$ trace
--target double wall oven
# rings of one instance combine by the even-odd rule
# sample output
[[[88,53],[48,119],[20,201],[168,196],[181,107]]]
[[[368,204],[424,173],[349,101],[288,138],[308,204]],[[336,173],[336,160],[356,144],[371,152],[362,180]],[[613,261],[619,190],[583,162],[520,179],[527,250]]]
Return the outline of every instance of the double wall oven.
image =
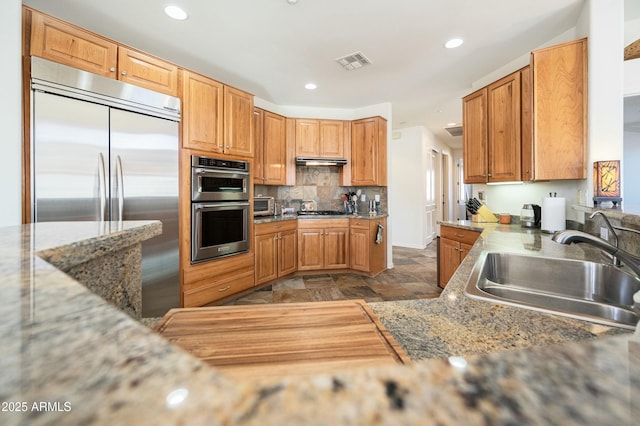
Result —
[[[218,159],[193,155],[191,165],[191,204],[192,208],[191,225],[192,232],[191,257],[192,263],[200,262],[230,255],[248,252],[250,244],[249,235],[251,217],[249,195],[249,162]]]

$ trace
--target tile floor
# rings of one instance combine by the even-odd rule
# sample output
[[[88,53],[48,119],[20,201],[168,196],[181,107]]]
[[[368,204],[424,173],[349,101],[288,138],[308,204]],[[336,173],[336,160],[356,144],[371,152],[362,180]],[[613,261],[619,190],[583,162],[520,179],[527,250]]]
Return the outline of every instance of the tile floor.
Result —
[[[367,277],[351,273],[319,275],[302,275],[280,280],[235,300],[225,303],[227,305],[240,305],[321,301],[352,299],[363,299],[368,302],[374,302],[438,297],[441,291],[437,284],[436,241],[434,241],[425,249],[413,249],[401,247],[393,247],[393,257],[394,269],[385,271],[374,277]]]

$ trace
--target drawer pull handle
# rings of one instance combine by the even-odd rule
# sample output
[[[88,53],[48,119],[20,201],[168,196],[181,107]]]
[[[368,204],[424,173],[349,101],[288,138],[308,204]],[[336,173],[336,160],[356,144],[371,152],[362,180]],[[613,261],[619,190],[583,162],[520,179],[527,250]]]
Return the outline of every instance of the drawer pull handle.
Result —
[[[456,237],[463,237],[466,235],[462,234],[455,234]]]
[[[229,285],[225,287],[217,290],[220,292],[224,292],[230,289],[232,287]]]

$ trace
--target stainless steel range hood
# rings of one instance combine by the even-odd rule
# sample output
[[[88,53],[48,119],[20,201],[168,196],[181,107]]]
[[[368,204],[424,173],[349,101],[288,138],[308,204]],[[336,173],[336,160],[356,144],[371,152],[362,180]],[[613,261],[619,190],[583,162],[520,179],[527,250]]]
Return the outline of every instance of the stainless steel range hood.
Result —
[[[322,158],[300,157],[296,157],[296,164],[303,166],[343,166],[347,164],[347,160],[342,158]]]

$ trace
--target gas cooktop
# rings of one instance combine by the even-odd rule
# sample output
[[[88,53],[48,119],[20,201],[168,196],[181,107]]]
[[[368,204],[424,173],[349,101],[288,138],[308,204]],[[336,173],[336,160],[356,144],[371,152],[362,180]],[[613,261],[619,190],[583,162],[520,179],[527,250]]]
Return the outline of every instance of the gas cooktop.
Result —
[[[297,215],[302,216],[329,216],[344,215],[345,213],[340,211],[326,210],[308,210],[306,211],[297,211]]]

